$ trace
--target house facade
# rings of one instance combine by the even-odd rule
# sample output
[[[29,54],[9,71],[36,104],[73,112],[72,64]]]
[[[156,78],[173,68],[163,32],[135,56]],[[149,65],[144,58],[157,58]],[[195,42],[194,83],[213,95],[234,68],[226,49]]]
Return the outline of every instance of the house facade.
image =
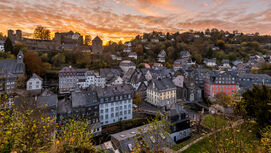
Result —
[[[176,88],[174,84],[170,78],[165,78],[163,79],[153,79],[149,85],[147,89],[147,102],[148,102],[153,105],[160,107],[176,103],[176,97],[177,99],[176,92]]]
[[[82,118],[87,119],[89,125],[92,133],[94,134],[94,136],[100,135],[102,131],[102,129],[99,118],[99,102],[97,98],[97,93],[95,91],[91,91],[87,92],[72,92],[72,115],[78,118]]]
[[[9,93],[13,93],[15,88],[16,88],[16,85],[18,77],[15,75],[11,73],[5,72],[7,73],[0,73],[0,93],[4,93],[2,92]]]
[[[100,117],[99,117],[101,125],[105,125],[114,123],[118,122],[122,120],[128,120],[132,119],[132,114],[133,108],[132,110],[133,100],[133,90],[131,86],[129,85],[123,84],[125,85],[119,85],[111,86],[103,88],[98,88],[97,91],[97,95],[99,103],[99,113]]]
[[[27,90],[30,91],[41,91],[42,87],[43,79],[36,74],[34,73],[31,78],[27,81]]]
[[[228,95],[232,95],[237,92],[239,91],[239,83],[237,78],[238,77],[228,72],[224,72],[224,73],[215,74],[214,76],[211,76],[209,80],[206,80],[204,89],[204,93],[205,97],[208,97],[213,98],[217,93],[221,93],[222,92],[227,94]]]
[[[70,66],[69,66],[62,68],[59,72],[59,93],[70,93],[72,91],[76,88],[77,80],[77,74],[75,69]]]
[[[209,59],[205,58],[203,62],[207,67],[215,67],[216,65],[216,59]]]
[[[4,41],[1,41],[0,39],[0,52],[4,52]]]
[[[158,53],[157,61],[163,63],[165,62],[166,54],[165,50],[161,50],[163,51],[160,51],[159,55]]]

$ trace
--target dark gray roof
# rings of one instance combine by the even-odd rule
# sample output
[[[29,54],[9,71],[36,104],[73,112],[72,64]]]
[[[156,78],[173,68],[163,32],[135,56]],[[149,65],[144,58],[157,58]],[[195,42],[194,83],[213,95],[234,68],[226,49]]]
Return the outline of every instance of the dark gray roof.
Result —
[[[78,107],[87,107],[95,105],[98,105],[97,96],[96,92],[73,92],[72,95],[72,106],[73,108]]]
[[[98,98],[107,97],[118,95],[131,94],[133,93],[133,89],[131,85],[124,84],[122,85],[118,85],[110,86],[103,88],[98,88],[97,90],[97,94]]]
[[[9,80],[10,79],[17,79],[17,76],[12,74],[13,73],[6,72],[4,73],[0,73],[0,78],[4,78]]]
[[[131,68],[123,75],[122,79],[127,82],[128,80],[129,82],[136,69]]]
[[[130,52],[128,56],[137,56],[137,53],[135,52]]]
[[[39,96],[37,102],[37,106],[40,107],[56,107],[58,100],[57,95],[55,94],[48,96]]]
[[[151,84],[150,85],[151,88],[154,88],[158,90],[164,90],[171,89],[175,89],[176,87],[170,78],[166,78],[162,79],[153,79]],[[156,86],[153,86],[154,85]]]
[[[142,72],[137,69],[135,72],[135,74],[134,72],[130,80],[130,83],[135,84],[139,83],[140,82],[146,81],[145,78],[145,77]]]
[[[258,79],[267,79],[271,80],[271,77],[269,75],[265,74],[254,74],[246,73],[244,74],[239,74],[239,78],[243,78]]]
[[[204,58],[204,63],[209,62],[211,62],[216,63],[216,59],[212,59]]]
[[[182,56],[190,56],[190,53],[187,51],[181,51],[180,54]]]
[[[71,67],[73,66],[65,66],[67,67],[63,67],[59,72],[75,72],[77,71],[73,68]]]
[[[58,98],[57,95],[50,91],[46,89],[47,90],[44,90],[40,96],[38,98],[37,103],[37,107],[56,107],[58,102]]]
[[[111,135],[111,140],[113,144],[116,146],[120,145],[118,149],[120,149],[121,152],[131,152],[131,151],[128,146],[128,144],[131,145],[132,148],[131,149],[136,147],[135,140],[136,135],[141,135],[142,137],[149,146],[152,150],[153,148],[158,146],[162,148],[162,147],[171,146],[175,144],[175,142],[174,142],[166,131],[164,131],[160,128],[159,132],[153,132],[155,127],[152,126],[152,124],[147,124],[149,125],[145,125],[131,129],[127,130]],[[153,143],[150,137],[150,133],[152,133],[153,139],[156,141],[154,142]],[[161,133],[163,133],[163,137],[165,138],[162,138]],[[113,143],[118,143],[116,144]]]
[[[105,68],[104,69],[100,69],[99,71],[100,73],[100,77],[105,78],[107,79],[105,80],[109,80],[115,77],[116,76],[121,76],[122,74],[121,70],[119,69]]]
[[[94,71],[90,70],[86,72],[86,75],[89,76],[94,76],[94,74],[95,76]]]
[[[153,69],[149,68],[143,68],[139,70],[145,75],[149,70],[153,78],[163,78],[172,76],[174,73],[172,69],[168,69],[164,67],[161,67]]]
[[[30,79],[36,79],[36,78],[42,81],[43,79],[35,73],[34,73]]]
[[[121,61],[119,65],[120,66],[136,66],[135,63],[129,60],[123,60],[125,61]]]
[[[229,60],[225,59],[223,59],[222,62],[222,64],[229,64]]]
[[[23,74],[25,71],[25,64],[23,63],[17,63],[17,60],[15,59],[1,59],[0,62],[0,70],[3,74],[6,71],[10,73],[17,74]]]

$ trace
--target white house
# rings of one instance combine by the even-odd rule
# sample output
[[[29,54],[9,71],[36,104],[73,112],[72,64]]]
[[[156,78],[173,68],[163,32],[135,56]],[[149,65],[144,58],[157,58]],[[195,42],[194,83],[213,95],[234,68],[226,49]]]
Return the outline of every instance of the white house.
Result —
[[[86,83],[85,83],[87,87],[92,86],[90,85],[95,85],[95,75],[93,71],[88,71],[85,73],[86,79]]]
[[[104,125],[115,123],[124,120],[128,120],[132,119],[132,115],[133,109],[132,111],[133,99],[133,90],[131,86],[127,85],[116,85],[114,86],[110,86],[103,88],[101,88],[97,89],[97,95],[100,103],[99,104],[99,110],[100,122],[103,126]]]
[[[27,90],[30,91],[36,90],[40,90],[42,89],[42,85],[43,79],[36,74],[34,73],[31,78],[27,81]]]
[[[230,60],[222,60],[222,67],[227,68],[231,68],[229,61]]]
[[[137,59],[137,55],[136,52],[130,52],[128,56],[130,58],[132,58]]]
[[[111,84],[112,85],[119,85],[123,84],[123,80],[119,75],[118,78],[117,76]]]
[[[95,79],[95,86],[104,88],[105,86],[106,80],[107,79],[99,76],[96,76]]]
[[[215,67],[216,65],[216,59],[206,59],[208,58],[204,59],[204,62],[207,67]]]
[[[4,50],[4,41],[1,41],[0,39],[0,52],[3,52]]]
[[[158,59],[157,57],[158,62],[164,63],[165,62],[166,52],[163,50],[162,49],[158,55]]]

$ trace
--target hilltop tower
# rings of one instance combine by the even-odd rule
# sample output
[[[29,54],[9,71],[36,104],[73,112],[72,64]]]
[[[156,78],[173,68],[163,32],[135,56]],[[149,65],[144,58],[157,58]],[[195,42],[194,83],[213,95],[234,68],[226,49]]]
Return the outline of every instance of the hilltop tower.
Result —
[[[103,48],[102,43],[103,45],[103,41],[97,36],[92,40],[92,51],[95,53],[102,53]]]

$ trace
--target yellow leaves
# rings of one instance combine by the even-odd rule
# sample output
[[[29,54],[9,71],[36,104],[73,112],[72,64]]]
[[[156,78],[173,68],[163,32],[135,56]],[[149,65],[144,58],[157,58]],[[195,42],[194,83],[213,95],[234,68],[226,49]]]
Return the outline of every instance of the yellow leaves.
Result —
[[[70,142],[73,142],[74,140],[74,138],[70,138]]]
[[[56,144],[57,146],[60,142],[58,139],[56,142]]]
[[[264,143],[265,143],[265,139],[263,138],[261,138],[261,142]]]
[[[250,123],[255,124],[257,122],[253,120],[251,121],[250,122]]]

